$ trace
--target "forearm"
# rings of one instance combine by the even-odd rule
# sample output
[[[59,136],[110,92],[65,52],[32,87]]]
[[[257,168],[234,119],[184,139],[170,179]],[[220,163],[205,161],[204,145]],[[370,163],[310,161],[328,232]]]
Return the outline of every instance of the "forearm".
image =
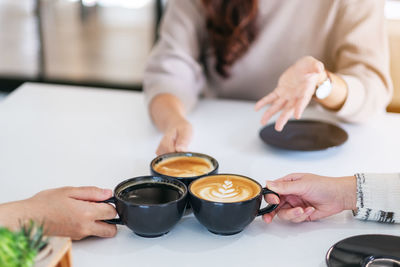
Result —
[[[339,188],[340,192],[337,193],[342,196],[343,198],[343,202],[344,210],[356,210],[357,198],[357,184],[356,177],[354,176],[349,176],[345,177],[339,178],[339,183],[341,184]]]
[[[21,200],[23,201],[17,201],[8,203],[0,204],[0,226],[6,227],[12,229],[12,230],[16,230],[20,227],[20,223],[30,219],[35,219],[35,217],[32,213],[32,209],[29,206],[26,200]]]
[[[343,79],[337,75],[333,73],[327,71],[327,76],[330,80],[332,84],[332,90],[329,96],[323,99],[321,99],[315,98],[315,100],[327,109],[335,111],[339,110],[344,104],[347,98],[347,94],[348,90],[347,85]]]
[[[186,111],[183,104],[180,99],[175,96],[171,94],[160,94],[153,98],[150,104],[150,114],[155,125],[160,131],[165,132],[172,125],[180,121],[185,120]]]
[[[390,77],[387,38],[386,34],[384,10],[385,1],[365,0],[361,6],[358,1],[340,1],[340,8],[338,14],[338,19],[332,29],[332,40],[335,40],[327,51],[332,61],[328,64],[334,69],[335,73],[339,76],[346,82],[348,89],[346,100],[336,114],[340,118],[349,122],[361,122],[370,119],[373,115],[383,113],[387,105],[390,100],[392,89]]]

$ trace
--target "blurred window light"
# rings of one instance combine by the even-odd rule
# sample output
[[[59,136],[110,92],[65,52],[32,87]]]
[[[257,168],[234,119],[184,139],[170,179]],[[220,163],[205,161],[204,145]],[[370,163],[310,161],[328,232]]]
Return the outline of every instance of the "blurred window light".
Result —
[[[391,19],[400,19],[400,1],[396,0],[388,0],[387,2],[386,0],[385,13],[386,18]]]
[[[93,6],[97,4],[101,6],[115,6],[119,7],[135,9],[139,9],[144,7],[148,5],[153,1],[151,0],[82,0],[82,3],[86,6]],[[71,2],[76,2],[80,0],[78,0],[68,0]]]
[[[92,6],[96,5],[97,0],[82,0],[83,5],[88,6]]]

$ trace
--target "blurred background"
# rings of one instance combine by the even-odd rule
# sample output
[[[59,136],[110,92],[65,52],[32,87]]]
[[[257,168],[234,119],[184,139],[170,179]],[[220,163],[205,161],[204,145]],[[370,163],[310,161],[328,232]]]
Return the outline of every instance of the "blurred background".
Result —
[[[0,100],[25,81],[80,85],[135,90],[141,90],[142,78],[146,59],[155,41],[157,27],[165,1],[161,0],[0,0]],[[386,13],[391,49],[391,60],[392,76],[397,90],[389,110],[400,112],[400,0],[387,0]]]

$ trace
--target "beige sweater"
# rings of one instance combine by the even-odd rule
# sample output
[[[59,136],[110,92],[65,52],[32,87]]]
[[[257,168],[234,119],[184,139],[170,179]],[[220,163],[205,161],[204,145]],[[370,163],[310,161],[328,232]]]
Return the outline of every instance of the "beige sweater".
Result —
[[[281,74],[300,57],[310,55],[322,61],[328,70],[337,74],[345,80],[349,88],[347,100],[337,115],[346,121],[360,121],[378,112],[383,112],[391,97],[392,89],[389,72],[387,36],[385,35],[384,0],[259,0],[260,4],[258,22],[260,30],[258,37],[246,54],[233,65],[230,78],[224,80],[214,69],[215,59],[207,37],[204,13],[200,0],[170,0],[162,21],[159,40],[151,53],[145,73],[144,82],[144,90],[148,104],[156,94],[171,93],[179,97],[188,109],[192,108],[201,94],[234,99],[258,100],[274,89]]]

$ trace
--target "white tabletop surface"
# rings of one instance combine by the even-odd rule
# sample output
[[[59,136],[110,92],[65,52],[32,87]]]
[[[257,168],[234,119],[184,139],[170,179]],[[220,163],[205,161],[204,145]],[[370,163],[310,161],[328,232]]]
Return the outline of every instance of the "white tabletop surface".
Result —
[[[134,92],[37,84],[25,84],[0,103],[0,203],[25,198],[43,189],[68,185],[76,186],[89,185],[111,188],[124,179],[149,174],[149,163],[155,156],[155,151],[161,135],[152,125],[147,113],[142,94]],[[160,238],[148,239],[136,236],[127,227],[119,226],[117,237],[109,239],[91,238],[73,243],[73,256],[74,266],[280,266],[325,266],[325,255],[329,247],[339,240],[353,235],[377,233],[400,235],[400,226],[354,220],[350,212],[345,212],[318,222],[298,224],[285,223],[277,219],[268,226],[258,217],[241,233],[233,236],[220,236],[209,233],[192,215],[186,217],[168,234]],[[341,124],[349,134],[349,140],[343,146],[318,152],[296,152],[277,150],[263,144],[258,135],[260,114],[253,111],[254,103],[222,100],[202,100],[189,117],[194,126],[195,135],[189,150],[210,154],[220,162],[220,171],[247,175],[264,184],[266,180],[275,179],[291,172],[310,172],[333,176],[350,175],[356,172],[400,172],[399,156],[400,146],[400,115],[390,114],[379,116],[362,125]],[[335,122],[333,117],[309,109],[305,117],[319,118]]]

